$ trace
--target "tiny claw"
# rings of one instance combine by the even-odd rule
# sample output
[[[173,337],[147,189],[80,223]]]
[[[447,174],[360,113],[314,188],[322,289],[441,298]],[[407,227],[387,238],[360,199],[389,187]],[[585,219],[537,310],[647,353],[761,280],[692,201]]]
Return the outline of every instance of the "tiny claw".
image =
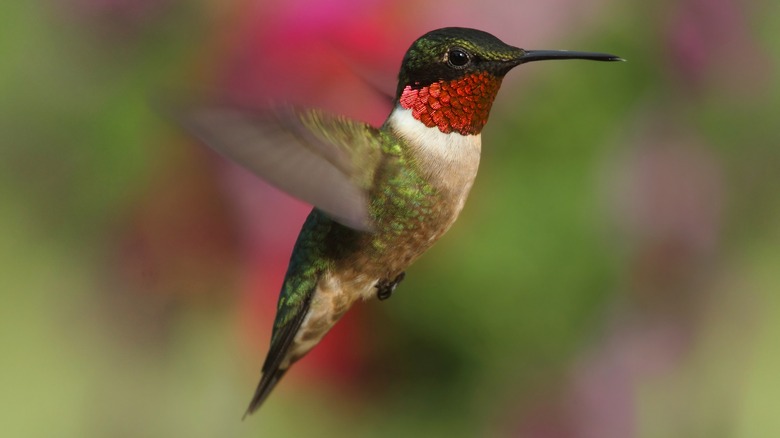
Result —
[[[377,296],[379,300],[385,300],[391,297],[398,284],[405,278],[405,272],[400,272],[392,281],[385,279],[381,279],[377,282],[375,286],[377,289]]]

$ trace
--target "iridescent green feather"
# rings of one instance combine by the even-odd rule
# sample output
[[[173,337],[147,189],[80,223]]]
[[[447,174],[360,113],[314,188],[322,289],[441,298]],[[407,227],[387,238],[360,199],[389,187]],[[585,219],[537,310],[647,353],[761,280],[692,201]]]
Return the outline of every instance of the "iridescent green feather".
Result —
[[[308,217],[295,244],[278,302],[271,344],[271,349],[280,341],[280,337],[286,327],[302,309],[308,297],[313,292],[322,273],[328,270],[330,263],[325,253],[325,237],[335,223],[321,212],[314,210]]]

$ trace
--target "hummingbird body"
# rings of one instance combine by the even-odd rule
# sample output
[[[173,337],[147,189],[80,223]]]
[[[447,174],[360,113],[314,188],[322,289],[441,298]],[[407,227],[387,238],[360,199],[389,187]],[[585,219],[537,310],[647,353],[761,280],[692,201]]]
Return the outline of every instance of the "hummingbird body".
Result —
[[[382,129],[373,132],[386,164],[376,170],[383,183],[374,185],[369,192],[371,219],[376,228],[371,232],[360,231],[343,225],[316,208],[309,214],[295,245],[278,304],[276,326],[290,328],[275,332],[271,345],[288,345],[284,354],[270,354],[263,368],[263,378],[269,390],[291,365],[314,347],[355,301],[377,297],[377,283],[392,281],[402,275],[405,269],[437,241],[452,225],[462,209],[477,172],[481,147],[479,134],[443,133],[435,127],[427,127],[414,118],[411,110],[397,106]],[[257,404],[268,394],[258,393]],[[283,342],[281,336],[290,336],[290,340]],[[301,321],[291,320],[297,316]]]
[[[505,74],[520,63],[549,59],[584,59],[613,61],[621,59],[608,54],[556,51],[528,51],[505,44],[492,35],[475,29],[443,28],[422,36],[411,45],[402,62],[393,110],[381,128],[312,110],[302,111],[287,109],[266,114],[219,106],[194,108],[182,112],[181,122],[212,147],[282,189],[314,205],[295,244],[279,298],[270,348],[262,369],[263,374],[246,414],[256,410],[293,363],[310,351],[354,303],[360,299],[387,298],[403,278],[405,269],[427,250],[452,226],[462,209],[477,173],[481,148],[481,131],[487,122],[490,109]]]

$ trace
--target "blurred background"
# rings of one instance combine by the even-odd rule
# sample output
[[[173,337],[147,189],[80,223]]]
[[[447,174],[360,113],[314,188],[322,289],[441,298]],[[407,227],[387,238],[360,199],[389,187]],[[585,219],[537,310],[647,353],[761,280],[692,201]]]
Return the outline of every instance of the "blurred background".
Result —
[[[780,437],[780,153],[778,65],[780,58],[780,6],[776,1],[690,0],[657,2],[577,1],[350,1],[65,0],[0,3],[0,434],[8,437],[479,436],[520,437]],[[480,28],[522,48],[604,51],[626,57],[628,63],[555,62],[526,65],[508,74],[484,132],[482,168],[463,215],[448,235],[413,267],[392,300],[358,304],[312,353],[294,367],[258,413],[240,421],[257,382],[269,339],[275,303],[292,245],[309,207],[280,193],[186,137],[151,109],[150,102],[172,90],[204,90],[249,103],[283,102],[322,108],[380,124],[391,109],[376,88],[392,91],[402,55],[413,40],[431,29],[454,25]]]

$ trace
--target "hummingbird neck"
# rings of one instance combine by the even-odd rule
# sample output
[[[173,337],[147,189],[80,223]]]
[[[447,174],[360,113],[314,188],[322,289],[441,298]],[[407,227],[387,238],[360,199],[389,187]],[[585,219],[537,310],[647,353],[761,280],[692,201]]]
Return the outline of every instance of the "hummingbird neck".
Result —
[[[470,135],[479,134],[487,121],[491,107],[503,79],[488,72],[478,72],[453,80],[442,80],[423,87],[408,85],[400,92],[399,105],[403,108],[411,110],[413,117],[428,127],[437,127],[441,132],[446,133],[456,132],[462,135]]]

